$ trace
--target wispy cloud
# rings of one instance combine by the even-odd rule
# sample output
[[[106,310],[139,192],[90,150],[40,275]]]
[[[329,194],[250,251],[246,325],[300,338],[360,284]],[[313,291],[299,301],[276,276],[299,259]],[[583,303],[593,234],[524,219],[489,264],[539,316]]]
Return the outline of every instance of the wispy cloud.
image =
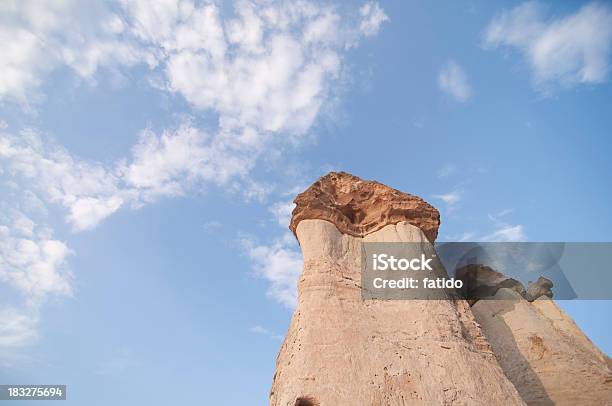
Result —
[[[468,231],[458,235],[453,235],[445,236],[447,241],[458,242],[516,242],[527,241],[527,237],[524,231],[524,226],[519,224],[512,225],[514,224],[497,223],[493,231],[486,233],[478,233],[474,231]]]
[[[451,207],[457,204],[462,198],[462,194],[460,191],[456,190],[445,194],[439,194],[433,195],[434,198],[442,200],[445,203],[450,207]]]
[[[283,340],[284,336],[277,334],[276,334],[272,332],[266,328],[259,325],[255,325],[249,329],[252,333],[269,337],[270,338],[276,340]]]
[[[452,163],[448,163],[443,166],[438,170],[437,174],[438,178],[446,178],[454,174],[457,170],[457,169],[456,165]]]
[[[491,242],[517,242],[526,241],[527,237],[522,224],[512,224],[504,219],[514,212],[514,208],[506,208],[494,214],[488,214],[488,219],[492,222],[493,230],[488,232],[481,232],[469,231],[465,232],[460,235],[450,236],[445,237],[450,241],[463,242],[468,241]]]
[[[0,7],[3,16],[0,40],[4,45],[3,56],[0,60],[0,100],[7,99],[15,100],[25,106],[31,105],[33,100],[40,100],[41,96],[38,91],[47,76],[54,70],[60,67],[67,67],[80,78],[92,82],[95,74],[102,67],[109,68],[115,66],[131,67],[144,62],[152,66],[156,63],[154,54],[132,41],[126,41],[123,36],[126,32],[126,28],[121,18],[112,12],[104,3],[86,4],[78,0],[69,0],[58,2],[41,2],[34,0],[24,0],[19,2],[5,3]]]
[[[469,231],[456,235],[445,235],[443,241],[452,242],[468,242],[475,241],[477,238],[476,232]]]
[[[492,221],[496,223],[500,223],[502,217],[508,216],[510,214],[514,212],[514,208],[505,208],[507,209],[503,209],[498,212],[494,214],[488,214],[489,219]]]
[[[370,1],[365,4],[360,8],[360,12],[362,19],[359,28],[363,35],[368,36],[372,36],[377,34],[379,30],[382,23],[389,20],[388,16],[386,15],[384,11],[377,2]]]
[[[36,339],[38,334],[37,330],[38,316],[36,311],[19,310],[14,308],[8,308],[0,309],[0,350],[4,347],[21,347],[30,344]]]
[[[514,212],[514,208],[505,208],[494,214],[489,214],[488,217],[495,225],[496,229],[492,232],[478,238],[479,241],[500,242],[519,242],[527,240],[524,230],[524,226],[520,224],[511,224],[506,220],[504,219]]]
[[[291,308],[295,306],[297,298],[297,282],[303,266],[303,260],[297,244],[292,234],[286,233],[283,237],[276,239],[270,245],[262,244],[256,244],[252,239],[243,239],[242,243],[248,256],[251,260],[253,264],[253,268],[256,274],[270,282],[270,287],[268,291],[268,295],[285,306]]]
[[[495,48],[505,46],[517,49],[524,55],[532,69],[536,85],[542,89],[552,83],[559,83],[566,86],[582,83],[598,83],[606,80],[610,70],[610,58],[612,50],[612,9],[608,4],[592,2],[582,7],[574,13],[563,17],[547,18],[545,7],[538,2],[527,2],[499,15],[492,20],[484,31],[484,45],[488,48]]]
[[[493,232],[489,234],[479,238],[479,241],[494,242],[518,242],[526,240],[526,236],[524,232],[523,225],[516,225],[502,224]]]
[[[465,73],[459,64],[452,60],[449,60],[442,68],[438,76],[438,85],[440,89],[451,96],[456,100],[460,102],[465,102],[469,100],[472,92]]]

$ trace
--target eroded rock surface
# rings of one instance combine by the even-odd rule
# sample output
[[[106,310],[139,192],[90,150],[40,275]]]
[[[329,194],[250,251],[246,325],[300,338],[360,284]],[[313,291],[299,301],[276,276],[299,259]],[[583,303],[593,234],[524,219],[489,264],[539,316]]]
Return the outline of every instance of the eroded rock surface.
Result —
[[[365,181],[345,173],[329,173],[297,197],[291,227],[300,243],[304,259],[304,268],[298,284],[298,303],[277,359],[270,400],[272,406],[402,405],[611,405],[612,379],[609,368],[610,359],[599,351],[564,312],[550,299],[552,282],[542,277],[527,287],[490,268],[466,268],[463,275],[472,286],[497,300],[471,301],[472,307],[464,300],[361,300],[360,246],[365,242],[421,242],[425,253],[437,236],[439,212],[420,198],[397,191],[376,182]]]
[[[361,278],[360,266],[361,244],[366,241],[423,243],[423,251],[430,249],[439,223],[437,211],[419,198],[396,191],[375,182],[366,182],[347,174],[332,173],[323,178],[296,199],[297,206],[291,225],[299,241],[304,259],[304,268],[298,284],[298,302],[289,329],[278,356],[270,399],[272,406],[317,405],[520,405],[524,404],[515,388],[503,373],[465,300],[362,300],[360,290]]]
[[[546,280],[534,285],[536,299],[531,303],[514,290],[505,288],[499,289],[492,300],[480,300],[472,306],[472,311],[491,345],[494,352],[507,377],[511,380],[525,402],[530,405],[612,405],[612,375],[609,368],[608,359],[582,332],[572,319],[552,300],[546,295],[540,295],[548,286]]]
[[[317,219],[326,220],[334,224],[341,233],[358,237],[362,237],[380,229],[387,225],[402,222],[406,222],[419,228],[426,236],[428,240],[432,242],[436,239],[440,222],[439,211],[419,197],[404,193],[375,181],[366,181],[345,172],[331,172],[318,180],[305,191],[299,194],[294,201],[296,206],[292,214],[290,229],[296,234],[297,225],[304,219]]]
[[[607,357],[598,350],[576,325],[570,317],[562,311],[554,301],[550,300],[553,296],[553,281],[540,276],[536,282],[530,282],[527,289],[519,282],[485,265],[467,265],[457,270],[456,276],[465,283],[461,293],[472,306],[472,311],[491,345],[494,352],[507,377],[511,380],[525,402],[529,405],[612,405],[612,380]]]

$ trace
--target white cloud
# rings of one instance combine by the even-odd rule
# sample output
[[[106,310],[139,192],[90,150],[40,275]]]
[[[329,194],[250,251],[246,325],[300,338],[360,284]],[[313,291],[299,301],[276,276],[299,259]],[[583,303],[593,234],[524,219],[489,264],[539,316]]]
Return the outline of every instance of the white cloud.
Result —
[[[286,233],[282,238],[278,239],[269,245],[257,245],[252,241],[247,239],[242,242],[244,246],[247,254],[252,261],[254,269],[257,275],[266,279],[271,283],[268,294],[278,302],[288,307],[294,307],[297,299],[297,282],[301,273],[303,265],[303,261],[295,240],[290,233]]]
[[[235,13],[223,14],[216,4],[196,4],[188,0],[159,2],[141,1],[121,1],[121,7],[112,9],[100,5],[88,10],[79,2],[68,0],[60,6],[38,6],[32,1],[13,3],[7,10],[6,18],[12,25],[24,18],[27,23],[21,29],[37,38],[36,44],[47,43],[65,51],[57,64],[67,63],[83,76],[92,77],[98,66],[106,66],[115,60],[102,51],[108,48],[120,52],[123,47],[138,47],[138,60],[149,60],[149,66],[157,67],[165,81],[161,88],[181,95],[196,109],[215,113],[218,128],[205,133],[188,122],[176,129],[163,131],[159,135],[148,129],[142,132],[129,160],[118,161],[111,165],[77,159],[62,147],[42,139],[35,131],[27,130],[15,136],[0,135],[0,156],[11,161],[11,176],[16,174],[32,183],[45,199],[68,208],[67,221],[78,231],[92,228],[105,218],[126,205],[138,206],[165,196],[183,196],[194,186],[206,182],[242,191],[245,197],[261,199],[270,191],[270,187],[247,178],[263,152],[270,154],[297,139],[311,128],[323,105],[333,92],[333,82],[340,74],[343,52],[359,38],[354,27],[357,22],[346,21],[331,7],[309,2],[255,4],[244,1],[236,2]],[[372,35],[385,14],[376,3],[369,3],[361,9],[362,18],[370,20],[366,35]],[[14,64],[16,71],[27,71],[27,64],[55,67],[47,62],[44,50],[35,47],[30,51],[36,56],[22,62],[16,55]],[[20,87],[12,95],[21,97],[41,82],[45,72],[29,71],[30,80],[10,82]],[[132,58],[116,58],[116,66],[131,66]],[[81,21],[64,33],[68,17]],[[82,44],[77,47],[73,41],[84,28],[88,34],[80,37]],[[89,53],[97,55],[90,63],[79,59]],[[74,60],[64,54],[79,50]]]
[[[506,208],[493,215],[489,213],[488,217],[495,225],[496,229],[492,233],[482,236],[477,239],[478,241],[495,242],[518,242],[527,240],[524,230],[524,226],[519,224],[510,224],[500,219],[508,216],[514,212],[514,209],[510,208]]]
[[[185,185],[202,179],[219,183],[225,183],[229,177],[244,173],[244,169],[239,166],[238,157],[227,156],[221,151],[215,151],[214,146],[210,144],[210,137],[201,131],[189,125],[184,125],[173,131],[165,131],[159,136],[148,130],[143,131],[138,142],[133,148],[133,161],[123,169],[125,182],[131,187],[142,191],[149,198],[160,196],[176,196],[184,193]]]
[[[456,100],[460,102],[465,102],[469,100],[471,95],[471,89],[468,83],[466,75],[462,68],[455,61],[451,60],[444,65],[439,74],[438,79],[438,84],[441,90],[452,96]]]
[[[3,43],[11,44],[0,65],[4,80],[0,79],[0,99],[10,97],[25,101],[30,91],[39,87],[48,73],[63,66],[69,66],[80,76],[91,80],[100,67],[118,70],[144,62],[163,77],[161,88],[182,95],[195,109],[212,111],[217,114],[221,132],[233,135],[226,142],[241,143],[243,147],[263,148],[267,133],[283,132],[285,136],[304,134],[312,125],[341,71],[343,52],[358,41],[361,36],[374,36],[387,17],[377,3],[369,2],[361,8],[359,21],[342,18],[333,7],[313,2],[261,2],[236,1],[233,14],[212,3],[201,3],[185,0],[150,1],[138,0],[120,0],[119,4],[101,3],[92,7],[76,0],[44,4],[31,0],[4,4],[3,29],[0,33]]]
[[[458,203],[461,199],[461,193],[458,191],[455,191],[444,194],[441,194],[433,195],[434,198],[442,200],[445,203],[450,206],[452,206]]]
[[[490,242],[521,242],[527,240],[523,225],[514,225],[502,223],[498,223],[495,230],[493,232],[486,234],[479,234],[473,231],[465,232],[458,236],[446,236],[448,241],[461,242],[471,241]]]
[[[494,225],[495,229],[491,232],[486,234],[482,233],[468,232],[464,232],[461,236],[447,237],[452,241],[471,241],[494,242],[517,242],[526,241],[527,237],[524,231],[524,226],[520,224],[510,224],[500,220],[500,219],[509,215],[515,211],[511,207],[500,211],[494,215],[489,214],[488,217]]]
[[[0,184],[0,193],[3,197],[0,201],[0,285],[3,293],[0,302],[0,364],[10,366],[16,363],[22,365],[24,360],[19,361],[19,356],[10,348],[30,345],[38,338],[39,309],[50,296],[64,296],[73,294],[72,275],[67,265],[67,259],[72,253],[66,243],[55,238],[51,229],[39,224],[23,212],[20,208],[40,213],[39,207],[29,204],[37,197],[29,190],[14,189],[10,186],[3,188]]]
[[[66,269],[66,259],[72,253],[64,242],[53,239],[48,229],[40,229],[28,218],[23,213],[15,212],[12,217],[17,221],[29,223],[27,229],[0,224],[0,281],[7,282],[23,294],[30,301],[37,303],[41,301],[49,294],[69,295],[73,292],[70,283],[71,275]]]
[[[190,39],[189,45],[176,43],[168,38],[155,38],[155,44],[170,54],[164,63],[168,89],[181,95],[197,109],[212,110],[219,114],[219,123],[223,131],[285,132],[300,135],[310,128],[330,88],[330,82],[339,76],[341,64],[340,52],[348,40],[348,31],[343,33],[340,17],[328,8],[310,3],[285,3],[256,6],[247,2],[239,2],[236,7],[236,17],[222,19],[216,6],[208,5],[195,9],[181,21],[176,21],[173,30]],[[254,134],[241,140],[256,147],[264,135]]]
[[[360,7],[360,12],[362,19],[359,29],[366,36],[372,36],[377,34],[382,23],[389,20],[388,16],[386,15],[384,11],[377,2],[369,2]]]
[[[122,200],[119,196],[117,175],[99,163],[74,159],[66,150],[50,142],[44,142],[38,133],[31,130],[24,130],[16,136],[6,133],[0,133],[0,156],[7,166],[7,171],[12,179],[18,180],[21,185],[34,189],[48,201],[59,203],[70,211],[66,219],[78,230],[90,228],[121,206]]]
[[[273,339],[277,340],[281,340],[284,338],[282,335],[276,334],[272,332],[266,328],[259,325],[255,325],[249,329],[252,333],[266,336]]]
[[[37,337],[37,331],[38,315],[20,311],[13,308],[0,309],[0,350],[3,347],[20,347],[25,346],[33,342]]]
[[[610,70],[610,59],[612,48],[612,7],[602,3],[592,2],[584,6],[574,13],[563,17],[548,19],[542,6],[535,2],[528,2],[502,13],[491,21],[484,33],[484,43],[486,47],[493,48],[504,46],[516,48],[525,56],[531,66],[536,84],[540,86],[555,82],[568,86],[580,83],[598,83],[606,80]]]
[[[163,197],[183,196],[202,183],[211,183],[239,191],[248,199],[255,198],[260,200],[271,191],[268,186],[246,178],[254,164],[252,151],[235,149],[186,123],[173,130],[167,130],[158,135],[149,130],[143,131],[132,151],[132,156],[127,159],[120,159],[109,165],[84,160],[71,156],[67,150],[51,141],[45,141],[36,131],[26,130],[15,135],[0,132],[0,158],[5,164],[7,175],[34,190],[48,201],[60,204],[68,210],[66,219],[76,231],[91,229],[104,219],[124,206],[138,207]]]
[[[515,242],[526,241],[526,236],[522,225],[512,225],[504,224],[499,226],[499,228],[492,233],[484,236],[479,239],[480,241],[491,242]]]
[[[445,240],[443,241],[452,242],[469,242],[477,240],[476,233],[474,232],[468,231],[470,232],[463,232],[462,234],[458,235],[448,235],[444,236]]]
[[[269,209],[274,216],[278,224],[282,227],[288,227],[291,219],[292,212],[295,206],[292,200],[282,202],[277,202],[272,205]]]
[[[11,98],[25,104],[29,103],[30,93],[39,87],[48,73],[61,66],[68,66],[81,77],[90,80],[100,66],[134,65],[148,59],[153,64],[152,57],[143,49],[130,42],[121,39],[123,24],[119,17],[110,12],[103,3],[84,3],[78,0],[43,2],[33,0],[5,1],[0,6],[0,41],[3,45],[3,56],[0,60],[0,99]]]
[[[508,208],[500,211],[495,214],[489,214],[488,216],[490,220],[498,224],[504,224],[500,222],[500,218],[504,217],[514,212],[514,209],[510,208]]]
[[[30,190],[20,188],[18,184],[9,180],[0,184],[0,292],[0,364],[9,367],[22,364],[27,361],[14,351],[13,347],[26,346],[33,343],[38,336],[39,309],[49,297],[68,296],[73,293],[72,275],[66,262],[72,253],[66,242],[55,238],[51,229],[44,224],[40,224],[36,216],[45,217],[47,213],[38,196]]]
[[[296,145],[312,127],[326,102],[334,98],[335,84],[341,76],[346,51],[364,37],[375,35],[387,17],[376,2],[361,8],[359,19],[346,18],[331,7],[313,2],[237,2],[234,13],[216,4],[181,0],[148,1],[128,0],[91,4],[73,0],[50,2],[26,0],[0,3],[0,41],[6,45],[0,63],[0,103],[16,101],[27,108],[40,102],[42,84],[52,72],[68,68],[78,77],[94,85],[102,68],[119,75],[137,65],[146,65],[157,79],[155,88],[183,97],[196,115],[202,112],[215,119],[204,132],[187,120],[179,127],[155,132],[145,128],[128,156],[108,164],[79,158],[41,133],[30,129],[9,133],[4,123],[0,129],[0,177],[15,190],[23,190],[23,208],[46,216],[48,202],[64,209],[66,221],[77,231],[90,229],[123,207],[138,207],[164,197],[182,196],[204,185],[212,184],[243,192],[245,197],[262,199],[272,188],[249,178],[262,154],[273,155],[289,144]],[[0,216],[0,278],[25,296],[28,305],[39,306],[47,296],[72,294],[71,275],[65,264],[72,251],[47,228],[24,215]],[[290,234],[267,246],[246,245],[257,274],[271,282],[269,294],[287,307],[295,305],[296,285],[302,266],[301,256]],[[0,325],[6,343],[26,341],[34,337],[36,324],[12,313],[12,324]],[[0,206],[11,205],[10,197],[1,197]],[[287,214],[278,206],[278,215]]]
[[[12,224],[12,228],[16,233],[25,237],[32,237],[34,229],[35,223],[29,218],[22,213],[19,212],[14,215],[14,219]]]
[[[123,203],[123,200],[117,196],[112,196],[102,199],[101,198],[87,197],[78,198],[70,203],[70,213],[67,217],[68,221],[73,224],[76,230],[85,230],[90,229],[97,225],[100,221],[119,209]]]

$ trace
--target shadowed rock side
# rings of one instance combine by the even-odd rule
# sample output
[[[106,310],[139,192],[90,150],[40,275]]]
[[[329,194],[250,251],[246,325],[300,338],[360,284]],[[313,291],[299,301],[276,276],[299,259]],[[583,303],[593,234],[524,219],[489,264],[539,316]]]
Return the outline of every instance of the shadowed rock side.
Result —
[[[553,287],[553,283],[550,279],[540,276],[536,282],[529,282],[526,292],[525,299],[531,302],[543,296],[550,298],[554,297],[553,296],[552,287]]]
[[[436,238],[440,221],[439,211],[419,197],[404,193],[374,181],[366,181],[344,172],[331,172],[318,180],[305,191],[297,196],[294,202],[296,206],[292,214],[290,228],[295,235],[298,223],[305,219],[319,219],[326,220],[336,225],[341,233],[358,237],[362,237],[387,225],[402,222],[406,222],[420,228],[432,243]]]
[[[479,264],[470,264],[456,270],[455,275],[456,278],[462,280],[463,285],[459,292],[462,298],[465,298],[472,307],[478,300],[494,298],[498,290],[503,288],[510,289],[516,292],[527,301],[532,302],[542,296],[553,298],[552,290],[553,284],[551,280],[540,276],[536,282],[529,282],[527,290],[522,283],[499,272],[488,266]]]
[[[319,181],[296,199],[298,205],[291,224],[300,244],[304,259],[304,269],[298,284],[298,302],[289,329],[278,356],[269,403],[274,406],[317,405],[520,405],[524,404],[515,388],[503,373],[466,302],[462,300],[374,300],[362,301],[360,289],[361,276],[360,265],[361,244],[365,241],[380,242],[421,242],[425,253],[432,249],[430,243],[437,233],[438,212],[419,198],[397,192],[374,182],[364,182],[350,175],[332,173]],[[407,209],[410,205],[412,211],[403,211],[404,221],[393,217],[393,206]],[[337,214],[339,207],[351,207],[351,215],[342,217]],[[376,216],[368,212],[368,201],[375,202]],[[333,216],[338,216],[341,225],[333,222]],[[413,224],[422,224],[427,233]],[[323,202],[314,201],[318,193]],[[401,196],[406,196],[408,203],[402,202]]]
[[[469,264],[459,269],[455,272],[456,278],[462,280],[463,285],[460,291],[461,297],[465,298],[472,305],[479,300],[493,297],[499,289],[504,288],[512,289],[522,296],[526,296],[526,291],[523,285],[518,281],[512,278],[507,277],[501,273],[496,271],[488,266],[477,264]]]
[[[472,311],[491,345],[495,354],[507,377],[511,380],[525,402],[530,405],[612,405],[612,376],[609,369],[607,356],[600,352],[582,332],[575,323],[555,302],[545,295],[541,295],[531,303],[514,290],[503,287],[497,291],[493,300],[481,300],[473,305]],[[542,288],[534,285],[538,295],[549,286],[545,281]]]
[[[551,300],[553,284],[551,280],[540,276],[536,282],[530,282],[527,289],[519,282],[485,265],[471,264],[456,270],[456,277],[465,282],[461,294],[472,306],[472,311],[491,345],[496,356],[506,375],[513,383],[526,403],[530,405],[583,405],[612,405],[612,382],[607,357],[598,350],[567,315]]]

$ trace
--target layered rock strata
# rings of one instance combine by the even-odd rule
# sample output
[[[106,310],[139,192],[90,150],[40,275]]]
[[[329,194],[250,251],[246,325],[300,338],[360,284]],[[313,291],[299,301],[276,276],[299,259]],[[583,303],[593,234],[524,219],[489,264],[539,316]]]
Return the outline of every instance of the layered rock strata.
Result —
[[[290,228],[297,237],[297,226],[303,219],[317,219],[326,220],[334,224],[341,233],[357,237],[363,237],[388,225],[406,222],[420,229],[431,243],[436,239],[440,221],[439,211],[419,197],[404,193],[374,181],[365,181],[357,177],[344,172],[332,172],[317,181],[305,191],[297,196],[294,202],[296,206],[292,214]]]
[[[362,300],[360,289],[361,278],[360,265],[361,243],[366,242],[406,242],[421,243],[425,252],[438,234],[439,212],[420,198],[399,192],[376,182],[367,182],[346,173],[331,173],[318,181],[296,198],[291,227],[299,241],[304,260],[304,268],[298,284],[298,301],[289,329],[278,356],[269,403],[274,406],[397,405],[524,405],[515,388],[503,373],[465,300]]]

